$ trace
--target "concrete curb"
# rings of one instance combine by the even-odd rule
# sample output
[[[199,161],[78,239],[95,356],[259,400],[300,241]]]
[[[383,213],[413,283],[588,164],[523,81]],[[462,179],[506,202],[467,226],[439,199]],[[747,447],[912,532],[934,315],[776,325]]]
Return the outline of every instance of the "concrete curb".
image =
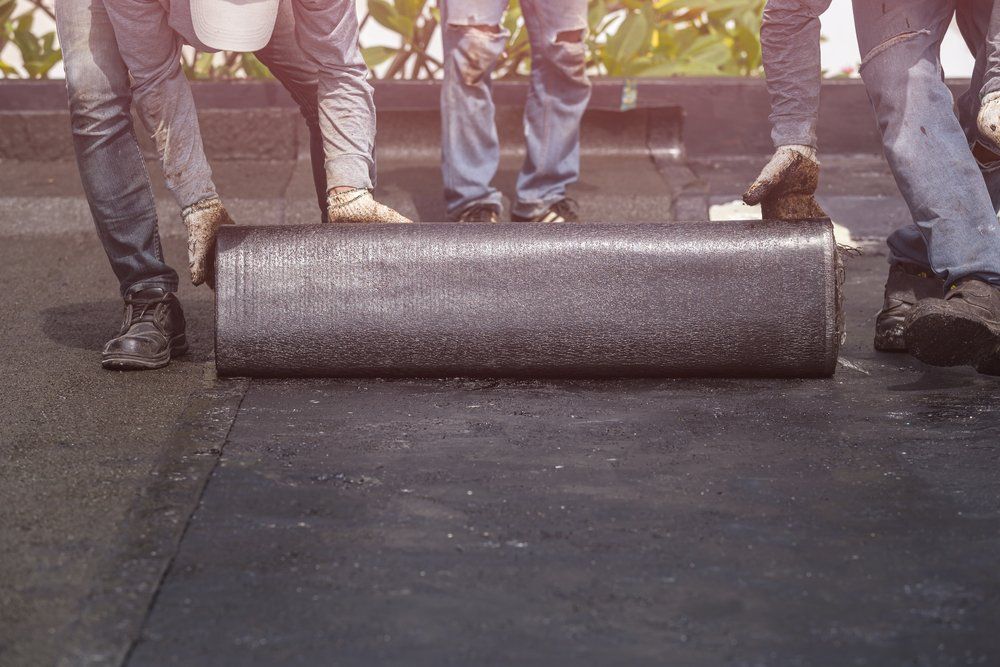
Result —
[[[767,117],[770,109],[765,83],[760,79],[708,78],[679,78],[626,81],[619,79],[595,80],[591,110],[613,112],[624,110],[625,91],[635,89],[635,109],[682,109],[678,116],[686,118],[683,137],[689,155],[734,155],[766,153],[772,149]],[[297,150],[298,142],[293,128],[301,123],[289,95],[274,81],[197,82],[192,85],[201,114],[208,150],[217,157],[279,159]],[[72,154],[68,139],[65,85],[62,81],[28,82],[0,81],[0,159],[65,159]],[[880,153],[878,133],[864,86],[859,80],[827,80],[823,85],[819,131],[823,151],[842,153]],[[375,81],[382,130],[396,126],[407,127],[416,112],[426,112],[431,119],[438,113],[440,84],[433,81]],[[495,82],[495,97],[498,107],[515,112],[508,115],[516,119],[528,92],[526,82]],[[969,85],[963,79],[948,82],[956,93]],[[382,144],[391,144],[383,133]]]

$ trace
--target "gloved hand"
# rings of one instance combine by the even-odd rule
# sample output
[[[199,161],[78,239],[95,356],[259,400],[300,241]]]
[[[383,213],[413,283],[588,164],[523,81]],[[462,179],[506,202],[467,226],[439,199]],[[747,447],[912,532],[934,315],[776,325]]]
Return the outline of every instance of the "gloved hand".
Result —
[[[328,221],[332,223],[411,223],[412,221],[393,209],[376,201],[370,191],[364,188],[355,188],[340,192],[332,191],[328,193],[327,203],[328,207]]]
[[[219,198],[215,197],[198,202],[182,209],[182,218],[188,233],[189,268],[192,282],[195,286],[205,283],[214,290],[214,273],[216,236],[220,226],[235,224]]]
[[[983,137],[989,141],[994,149],[1000,148],[1000,92],[995,92],[987,95],[983,98],[981,107],[978,115],[977,122],[979,130]]]
[[[818,186],[819,171],[820,165],[816,158],[816,150],[810,146],[798,145],[786,145],[778,148],[774,155],[745,193],[742,200],[750,206],[761,204],[763,219],[796,220],[828,217],[813,196]]]

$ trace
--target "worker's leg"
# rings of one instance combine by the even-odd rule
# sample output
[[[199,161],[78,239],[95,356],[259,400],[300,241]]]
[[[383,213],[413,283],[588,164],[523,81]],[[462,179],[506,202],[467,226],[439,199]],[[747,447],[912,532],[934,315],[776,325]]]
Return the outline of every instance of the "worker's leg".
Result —
[[[501,193],[491,184],[499,166],[500,148],[495,122],[495,108],[492,97],[491,80],[493,70],[506,44],[509,34],[501,23],[508,0],[441,0],[444,55],[444,78],[441,95],[442,127],[442,165],[445,199],[449,216],[456,219],[475,207],[489,207],[498,213],[502,200]]]
[[[63,56],[70,108],[72,135],[81,179],[100,239],[120,284],[121,294],[156,286],[170,293],[177,290],[177,273],[164,262],[158,230],[155,203],[145,165],[133,130],[128,70],[118,51],[113,29],[102,0],[58,0],[55,5],[56,23]]]
[[[860,49],[863,54],[861,72],[873,104],[882,136],[884,152],[913,218],[913,225],[897,231],[888,239],[893,262],[927,267],[949,284],[966,277],[975,277],[1000,285],[1000,227],[985,184],[953,106],[953,98],[943,79],[940,61],[940,44],[954,14],[955,0],[893,0],[878,3],[856,0],[854,7]]]
[[[518,179],[516,204],[512,213],[519,218],[535,219],[547,212],[553,205],[566,199],[568,185],[578,180],[580,168],[580,123],[590,98],[591,86],[586,71],[587,0],[522,0],[521,6],[528,29],[532,48],[531,86],[525,113],[527,157]]]
[[[327,219],[327,184],[323,135],[319,124],[318,81],[317,67],[308,59],[296,40],[294,14],[290,0],[283,0],[280,5],[276,24],[270,40],[266,46],[255,54],[258,58],[282,84],[298,105],[309,131],[312,172],[322,219]]]

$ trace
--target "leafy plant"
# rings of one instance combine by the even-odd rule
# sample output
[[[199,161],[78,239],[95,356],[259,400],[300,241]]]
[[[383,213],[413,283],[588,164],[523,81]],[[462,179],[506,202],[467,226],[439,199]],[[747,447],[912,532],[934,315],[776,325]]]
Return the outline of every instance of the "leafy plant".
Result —
[[[588,46],[591,55],[589,65],[593,73],[625,77],[692,75],[757,75],[761,73],[759,27],[764,0],[590,0]],[[438,8],[427,0],[369,0],[369,17],[399,36],[400,46],[369,46],[363,51],[369,66],[375,68],[387,62],[391,63],[382,74],[386,78],[430,78],[440,75],[442,64],[427,54],[427,48],[440,21]],[[530,69],[530,45],[518,0],[512,0],[502,23],[510,34],[507,46],[496,67],[496,78],[524,77]]]
[[[187,77],[194,80],[221,80],[237,78],[265,79],[272,78],[268,69],[251,53],[226,52],[222,53],[197,52],[190,50],[182,54],[182,66]]]
[[[761,73],[759,26],[764,0],[589,0],[588,67],[592,74],[631,77],[740,75],[753,77]],[[440,78],[444,66],[431,47],[440,29],[441,17],[436,0],[368,0],[368,10],[362,21],[362,28],[373,22],[394,34],[399,44],[362,44],[362,52],[367,64],[383,78],[396,79]],[[0,53],[9,42],[20,52],[24,64],[20,68],[0,60],[0,74],[11,77],[45,78],[61,56],[52,31],[38,35],[32,18],[39,12],[53,15],[42,0],[31,0],[33,6],[15,17],[16,0],[0,0]],[[269,72],[252,54],[224,53],[220,54],[198,53],[186,50],[182,64],[189,79],[268,78]],[[522,77],[530,73],[531,51],[519,1],[512,0],[502,22],[510,36],[493,75],[499,79]]]
[[[49,9],[36,0],[31,8],[15,16],[16,0],[0,0],[0,52],[10,43],[20,52],[22,63],[20,69],[0,59],[0,71],[5,77],[41,79],[46,78],[51,69],[61,61],[62,56],[61,51],[56,45],[56,36],[54,31],[37,34],[34,23],[36,12],[43,12],[54,18]]]
[[[591,48],[597,67],[604,73],[615,76],[639,77],[737,75],[758,75],[761,70],[759,31],[763,0],[628,0],[611,4],[605,0],[594,0],[590,5]]]

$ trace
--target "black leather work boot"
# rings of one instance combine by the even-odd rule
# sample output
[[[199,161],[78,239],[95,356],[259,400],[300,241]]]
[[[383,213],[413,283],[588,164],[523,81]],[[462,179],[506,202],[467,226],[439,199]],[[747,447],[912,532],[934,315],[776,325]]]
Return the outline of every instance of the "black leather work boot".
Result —
[[[905,319],[916,303],[922,299],[944,296],[944,282],[929,271],[910,265],[894,264],[890,267],[889,275],[886,283],[883,307],[877,316],[875,326],[874,349],[884,352],[903,352],[907,350],[903,332]]]
[[[973,365],[980,373],[1000,375],[1000,288],[975,278],[964,278],[953,285],[943,299],[926,299],[915,305],[906,319],[904,335],[909,352],[920,361],[935,366]]]
[[[107,369],[122,370],[144,370],[161,368],[169,364],[173,357],[184,354],[188,347],[185,332],[185,320],[180,303],[175,295],[157,287],[137,292],[126,297],[122,326],[119,334],[105,345],[102,355],[102,366]]]

